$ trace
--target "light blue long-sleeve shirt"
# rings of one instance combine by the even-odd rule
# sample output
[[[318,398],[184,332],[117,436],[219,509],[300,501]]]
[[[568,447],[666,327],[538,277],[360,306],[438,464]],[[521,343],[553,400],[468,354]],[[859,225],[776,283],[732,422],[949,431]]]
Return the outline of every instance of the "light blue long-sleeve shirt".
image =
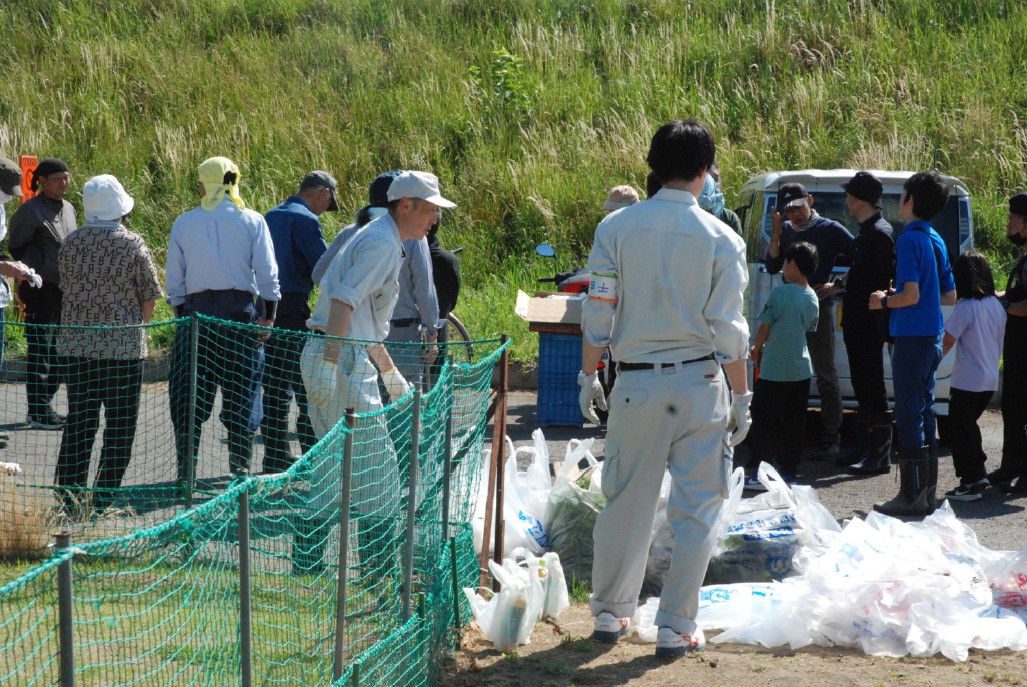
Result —
[[[361,227],[354,223],[348,225],[338,233],[326,252],[321,255],[316,264],[312,272],[312,280],[315,285],[319,285],[329,266],[350,238],[352,238]]]
[[[250,209],[242,209],[226,198],[212,211],[196,208],[181,215],[175,220],[170,233],[166,265],[166,290],[169,304],[176,306],[183,304],[187,295],[208,290],[242,290],[269,301],[280,300],[277,264],[269,231],[263,216]]]
[[[398,300],[392,316],[392,320],[407,319],[419,319],[428,336],[436,336],[439,325],[439,311],[437,295],[434,283],[430,251],[426,237],[419,240],[411,239],[404,241],[405,257],[400,271],[399,280],[400,291]]]

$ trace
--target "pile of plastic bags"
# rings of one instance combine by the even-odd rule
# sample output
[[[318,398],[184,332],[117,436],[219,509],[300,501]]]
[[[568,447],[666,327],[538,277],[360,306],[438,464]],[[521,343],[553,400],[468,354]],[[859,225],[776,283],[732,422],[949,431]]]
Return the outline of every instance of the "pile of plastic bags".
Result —
[[[507,557],[501,566],[494,561],[489,561],[489,569],[493,577],[501,586],[496,594],[486,589],[477,591],[468,587],[463,590],[470,603],[476,623],[502,653],[513,651],[520,645],[529,643],[531,631],[538,620],[557,617],[569,604],[566,580],[557,553],[548,553],[538,558],[529,553],[520,564]]]
[[[1027,650],[1027,552],[994,552],[980,545],[972,529],[960,522],[946,503],[922,522],[905,522],[876,513],[851,520],[842,528],[812,523],[818,505],[803,507],[797,505],[812,496],[808,487],[786,487],[769,466],[759,473],[775,486],[761,497],[740,501],[730,519],[738,521],[742,513],[785,498],[798,516],[794,522],[764,518],[764,533],[799,529],[798,545],[791,561],[794,574],[776,583],[745,583],[703,587],[697,621],[701,628],[725,630],[710,641],[797,647],[811,645],[856,647],[871,655],[924,657],[940,653],[955,661],[965,661],[969,648]],[[635,623],[641,638],[655,641],[654,620],[659,600],[651,598],[636,614]],[[750,529],[735,522],[721,542],[730,550],[732,536]]]

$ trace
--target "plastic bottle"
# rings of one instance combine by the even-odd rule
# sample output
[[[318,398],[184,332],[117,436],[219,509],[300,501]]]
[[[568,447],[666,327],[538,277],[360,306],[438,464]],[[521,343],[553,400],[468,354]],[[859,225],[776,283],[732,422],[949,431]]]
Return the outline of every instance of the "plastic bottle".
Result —
[[[516,591],[511,604],[508,618],[506,624],[506,643],[512,646],[520,644],[519,638],[522,626],[527,609],[527,596],[524,587],[519,587]]]

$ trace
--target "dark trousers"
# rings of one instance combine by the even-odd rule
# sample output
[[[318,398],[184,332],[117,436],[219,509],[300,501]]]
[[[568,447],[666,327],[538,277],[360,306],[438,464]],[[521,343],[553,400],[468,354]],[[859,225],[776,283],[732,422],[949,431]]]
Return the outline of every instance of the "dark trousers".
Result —
[[[941,360],[942,336],[894,336],[892,355],[892,368],[896,423],[901,449],[916,450],[936,443],[936,422],[934,411],[935,372]]]
[[[56,347],[57,326],[41,326],[59,324],[62,292],[53,285],[46,284],[40,289],[33,289],[26,283],[19,288],[19,294],[25,307],[25,335],[27,347],[27,363],[26,390],[28,402],[28,414],[42,418],[53,412],[52,401],[61,383],[59,358]]]
[[[180,480],[184,478],[187,461],[195,460],[199,448],[202,424],[210,417],[217,388],[222,392],[223,420],[227,430],[229,443],[229,470],[248,469],[252,448],[252,433],[249,426],[252,407],[253,381],[257,351],[257,333],[247,327],[200,321],[198,328],[195,391],[195,399],[190,392],[191,328],[188,323],[179,326],[175,336],[169,383],[170,412],[175,431]],[[202,314],[244,325],[252,324],[256,316],[252,296],[243,290],[203,291],[188,296],[185,305],[185,314]],[[188,442],[190,416],[195,413],[192,446]]]
[[[142,377],[142,361],[80,358],[67,358],[66,374],[68,398],[68,413],[59,453],[55,476],[55,486],[70,487],[64,498],[73,497],[86,486],[92,450],[98,429],[100,410],[104,408],[105,426],[95,485],[94,506],[99,509],[105,508],[113,498],[113,490],[119,488],[130,460],[139,411],[139,401]]]
[[[306,327],[306,321],[310,315],[306,294],[284,293],[279,308],[274,332],[265,344],[265,367],[263,381],[263,429],[266,454],[284,455],[289,453],[286,436],[290,402],[294,397],[298,408],[297,433],[301,449],[305,454],[317,441],[309,415],[307,397],[301,374],[300,359],[304,345],[310,334]]]
[[[885,342],[884,331],[875,321],[852,318],[846,312],[843,316],[843,334],[849,365],[851,382],[860,412],[867,413],[886,413],[889,409],[884,378],[883,359],[883,351]]]
[[[953,388],[950,391],[949,413],[950,443],[955,471],[962,484],[970,484],[985,478],[987,474],[985,467],[987,457],[982,447],[982,436],[977,422],[993,396],[993,391],[974,392]]]
[[[1001,409],[1003,421],[1003,444],[1000,470],[1011,480],[1019,476],[1027,476],[1027,341],[1011,339],[1009,329],[1014,320],[1019,318],[1010,317],[1007,326],[1006,340],[1003,352],[1003,369],[1001,403]]]
[[[754,386],[754,393],[751,407],[752,425],[749,435],[750,460],[747,466],[753,472],[760,463],[776,454],[777,465],[782,471],[793,476],[797,474],[801,458],[805,434],[806,416],[810,385],[810,379],[787,382],[770,381],[759,377]]]

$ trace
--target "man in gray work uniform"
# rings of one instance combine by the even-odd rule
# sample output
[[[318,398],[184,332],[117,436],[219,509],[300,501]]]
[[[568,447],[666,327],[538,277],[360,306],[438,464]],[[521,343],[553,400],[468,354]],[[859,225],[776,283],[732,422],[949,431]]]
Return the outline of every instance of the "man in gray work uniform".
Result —
[[[728,488],[733,446],[744,439],[750,424],[746,369],[749,331],[742,309],[747,276],[744,242],[731,228],[697,205],[716,152],[711,133],[699,122],[675,120],[661,127],[653,137],[647,160],[664,185],[651,199],[611,214],[598,225],[588,263],[591,279],[588,297],[582,308],[583,346],[580,401],[584,417],[599,422],[591,406],[607,407],[596,369],[604,347],[611,347],[619,375],[611,393],[602,490],[608,502],[595,524],[592,605],[595,641],[615,642],[624,634],[637,606],[660,487],[666,469],[673,479],[667,512],[677,540],[660,601],[656,656],[672,658],[706,646],[696,622],[700,589],[715,539],[713,528]]]
[[[426,238],[405,240],[403,245],[405,254],[399,276],[399,296],[391,320],[386,346],[399,371],[413,385],[420,386],[426,365],[430,365],[436,356],[439,325],[439,306],[434,282],[430,249]],[[421,346],[422,341],[431,345],[426,348]]]

